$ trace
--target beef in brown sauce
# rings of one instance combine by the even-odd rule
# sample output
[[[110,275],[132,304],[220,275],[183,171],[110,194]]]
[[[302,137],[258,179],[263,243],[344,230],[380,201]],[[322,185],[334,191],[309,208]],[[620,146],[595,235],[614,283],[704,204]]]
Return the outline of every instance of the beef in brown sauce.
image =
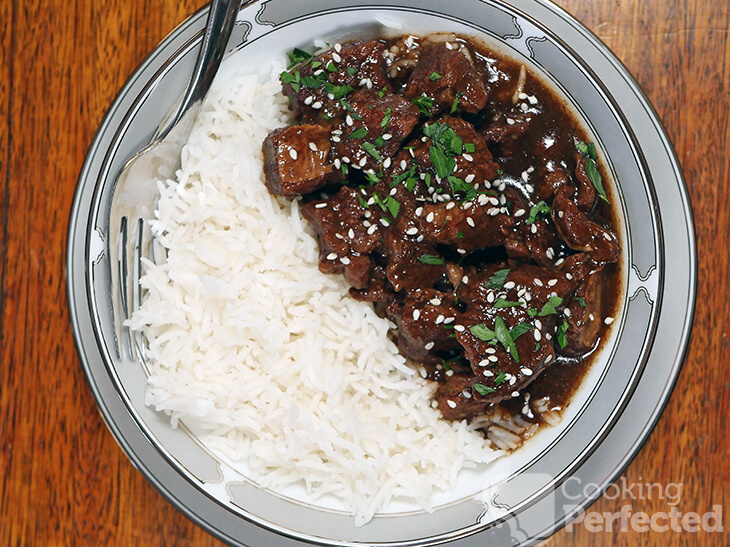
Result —
[[[340,44],[312,56],[296,50],[294,66],[282,74],[283,93],[289,97],[296,124],[273,132],[264,143],[266,185],[273,194],[303,197],[303,215],[313,226],[320,246],[320,271],[345,275],[354,298],[371,302],[394,322],[399,349],[411,361],[426,368],[438,384],[434,399],[443,416],[448,420],[474,419],[489,413],[497,405],[514,406],[511,401],[554,395],[555,404],[564,404],[572,369],[577,384],[581,368],[601,342],[617,301],[619,245],[613,213],[603,184],[595,148],[553,93],[516,61],[500,57],[478,44],[460,37],[389,38]]]

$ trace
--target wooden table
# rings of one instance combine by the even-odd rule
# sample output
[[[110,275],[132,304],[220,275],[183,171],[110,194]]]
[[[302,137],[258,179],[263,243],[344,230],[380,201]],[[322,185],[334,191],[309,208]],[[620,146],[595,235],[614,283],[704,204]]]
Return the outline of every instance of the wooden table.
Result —
[[[172,508],[131,465],[105,427],[83,377],[69,326],[65,289],[64,256],[68,217],[77,179],[87,149],[106,109],[129,74],[166,33],[205,2],[201,0],[120,1],[6,0],[0,4],[0,167],[2,239],[0,313],[0,545],[215,545],[220,544]],[[726,422],[730,410],[729,229],[730,123],[728,85],[730,81],[730,2],[699,0],[561,0],[557,1],[605,41],[637,78],[664,122],[685,171],[695,215],[700,258],[698,304],[689,353],[673,395],[653,434],[624,474],[626,484],[682,484],[679,511],[704,513],[719,504],[730,513],[730,436]],[[553,547],[568,545],[727,545],[729,533],[691,533],[591,532],[581,523],[572,532],[560,531],[546,543]],[[644,500],[600,499],[590,511],[615,512],[627,503],[650,514],[669,509],[657,496]]]

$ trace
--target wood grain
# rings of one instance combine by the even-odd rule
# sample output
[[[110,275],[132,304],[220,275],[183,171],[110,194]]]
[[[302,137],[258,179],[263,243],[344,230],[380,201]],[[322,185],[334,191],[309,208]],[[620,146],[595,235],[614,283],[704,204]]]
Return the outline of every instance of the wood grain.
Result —
[[[128,462],[101,420],[82,374],[69,327],[64,278],[65,243],[68,217],[79,171],[97,125],[122,84],[144,57],[169,31],[204,4],[203,0],[107,1],[10,0],[0,3],[0,205],[2,240],[0,311],[0,545],[221,545],[169,505]],[[618,55],[642,86],[667,128],[685,172],[694,211],[700,260],[697,310],[689,353],[670,403],[645,446],[623,474],[628,483],[682,484],[679,511],[707,512],[716,504],[730,512],[730,437],[726,421],[730,410],[730,326],[728,253],[730,204],[728,191],[730,130],[728,85],[730,81],[730,2],[695,0],[558,0],[558,4],[587,25]],[[729,533],[590,532],[581,524],[572,531],[561,530],[545,543],[552,547],[572,545],[727,545]],[[650,514],[668,509],[665,499],[602,499],[589,510],[614,513],[627,503]]]

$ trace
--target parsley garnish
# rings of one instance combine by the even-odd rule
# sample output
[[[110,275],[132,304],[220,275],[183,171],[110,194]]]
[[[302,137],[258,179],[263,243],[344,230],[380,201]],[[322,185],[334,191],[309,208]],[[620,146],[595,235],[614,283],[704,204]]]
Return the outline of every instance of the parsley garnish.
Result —
[[[486,287],[497,289],[501,289],[503,286],[510,271],[510,269],[503,269],[496,272],[490,277],[486,283]]]
[[[391,109],[392,108],[388,107],[380,124],[381,129],[385,129],[391,118]]]
[[[586,143],[579,141],[576,145],[576,149],[586,158],[585,171],[590,181],[598,193],[600,198],[609,203],[605,190],[602,183],[602,178],[597,166],[597,156],[594,142]]]
[[[505,300],[505,299],[500,297],[496,301],[493,306],[493,307],[498,308],[502,308],[517,307],[522,305],[522,303],[521,302],[517,302]]]
[[[435,81],[441,79],[442,77],[441,75],[436,72],[433,72],[429,77],[429,78],[431,81]]]
[[[436,265],[440,265],[444,264],[443,258],[437,255],[425,254],[417,258],[422,264]]]
[[[296,66],[307,62],[313,59],[313,55],[309,53],[298,48],[294,48],[292,51],[287,53],[288,58],[289,62],[288,70],[290,70]]]
[[[373,144],[366,142],[364,142],[361,146],[367,153],[373,157],[376,161],[381,162],[382,158],[380,154]]]
[[[483,396],[485,396],[495,391],[495,389],[490,387],[484,386],[483,384],[479,383],[475,383],[473,386],[475,390],[478,393]]]
[[[396,199],[389,195],[386,199],[385,203],[387,208],[394,220],[397,216],[400,208],[400,203]]]
[[[560,296],[553,295],[548,300],[541,311],[536,315],[540,317],[544,317],[548,315],[557,314],[557,307],[561,305],[563,300]]]
[[[585,300],[581,297],[575,297],[575,299],[582,308],[585,308],[586,306]]]
[[[367,128],[363,127],[357,129],[350,134],[350,138],[355,139],[361,139],[365,137],[368,133],[368,132]]]
[[[430,111],[433,107],[434,100],[431,98],[424,95],[415,99],[412,102],[418,107],[419,111],[428,116],[430,116]]]
[[[566,347],[568,343],[566,333],[570,325],[564,320],[559,326],[557,332],[557,340],[559,345],[561,349]]]
[[[549,205],[544,201],[540,201],[531,208],[528,218],[525,222],[529,225],[542,218],[546,218],[549,216],[551,209]]]
[[[354,67],[347,67],[346,69],[349,76],[352,77],[356,75],[358,71],[358,69]]]
[[[505,322],[501,317],[497,316],[495,320],[495,334],[498,340],[510,354],[518,364],[520,363],[516,345],[508,328]]]
[[[496,336],[494,331],[490,329],[483,324],[476,324],[470,327],[471,333],[479,339],[483,341],[490,342],[496,340]]]
[[[533,328],[529,323],[525,322],[521,322],[510,330],[511,335],[513,340],[516,340],[520,335],[524,334]]]
[[[340,100],[348,94],[354,90],[350,85],[337,86],[327,81],[323,81],[324,86],[326,91],[334,96],[335,100]],[[324,74],[321,75],[324,76]]]
[[[506,375],[503,371],[499,371],[495,377],[494,381],[495,385],[499,385],[505,381],[506,379]]]
[[[458,104],[460,100],[463,95],[463,92],[457,92],[456,96],[452,105],[450,112],[451,114],[455,113],[458,107]]]

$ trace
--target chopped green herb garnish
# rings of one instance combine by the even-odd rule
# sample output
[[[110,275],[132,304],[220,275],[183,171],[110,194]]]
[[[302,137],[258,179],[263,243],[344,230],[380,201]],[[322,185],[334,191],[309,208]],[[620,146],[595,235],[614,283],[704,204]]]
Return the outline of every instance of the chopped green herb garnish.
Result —
[[[566,334],[569,327],[569,325],[566,321],[562,321],[558,328],[556,337],[559,345],[561,349],[566,347],[568,343],[567,336]]]
[[[332,73],[337,71],[338,70],[336,66],[333,62],[334,61],[329,61],[325,68],[326,68],[327,71]]]
[[[366,142],[364,142],[361,146],[367,153],[373,157],[376,161],[381,162],[382,158],[380,154],[373,144]]]
[[[543,317],[554,314],[557,314],[557,307],[561,305],[564,300],[560,297],[553,294],[548,300],[541,311],[539,312],[538,317]]]
[[[412,101],[424,115],[430,116],[431,112],[430,112],[433,107],[434,100],[431,98],[424,95],[417,98]]]
[[[337,86],[327,81],[323,82],[326,92],[333,95],[335,100],[340,100],[348,94],[354,90],[350,85]]]
[[[495,389],[490,387],[484,386],[483,384],[479,383],[475,383],[473,386],[475,390],[478,393],[483,396],[485,396],[495,391]]]
[[[444,151],[440,147],[434,146],[430,146],[430,158],[438,177],[444,179],[453,173],[456,164],[454,159],[451,157],[447,157]]]
[[[459,231],[458,231],[456,235],[458,239],[459,237],[460,239],[464,237],[464,236],[463,232]]]
[[[394,219],[397,217],[400,207],[400,203],[396,199],[389,195],[386,199],[385,203],[388,210],[391,215]]]
[[[346,69],[349,76],[352,77],[356,75],[358,71],[358,69],[354,67],[349,67],[349,65]]]
[[[540,201],[531,208],[528,218],[525,222],[529,225],[540,219],[549,217],[551,208],[545,201]]]
[[[426,254],[419,257],[418,256],[418,260],[422,263],[432,265],[440,265],[444,264],[444,260],[441,256],[435,255]]]
[[[361,139],[365,137],[368,133],[368,132],[367,128],[363,127],[357,129],[350,134],[350,138],[355,139]]]
[[[381,129],[385,129],[391,118],[391,112],[392,112],[390,107],[388,107],[380,124]]]
[[[494,381],[496,385],[500,385],[502,383],[506,380],[506,375],[503,371],[499,371],[495,377]]]
[[[458,107],[458,104],[460,100],[463,95],[463,92],[457,92],[456,96],[452,105],[450,112],[451,114],[455,113]]]
[[[464,146],[465,151],[468,153],[474,153],[476,148],[474,143],[465,143]]]
[[[375,139],[374,144],[377,148],[381,148],[384,146],[385,142],[382,136],[379,136]]]
[[[495,320],[495,333],[498,340],[510,354],[517,363],[520,363],[519,357],[515,343],[505,322],[501,317],[497,316]]]
[[[431,81],[435,81],[441,79],[442,77],[441,75],[436,72],[433,72],[429,77],[429,78]]]
[[[386,87],[383,87],[382,89],[378,91],[378,96],[379,98],[383,98],[386,92]]]
[[[503,269],[496,272],[490,277],[486,283],[487,287],[495,289],[501,289],[503,286],[510,271],[510,269]]]
[[[495,332],[487,327],[483,324],[475,324],[469,328],[473,335],[483,341],[491,342],[496,340],[496,336]]]
[[[505,300],[505,299],[500,297],[496,301],[493,306],[493,307],[498,308],[520,307],[523,304],[521,302],[517,302]]]
[[[292,51],[287,53],[288,58],[289,62],[288,71],[296,66],[307,62],[313,59],[313,55],[305,51],[295,47]]]
[[[513,340],[515,340],[520,336],[531,330],[533,326],[526,322],[520,322],[514,327],[509,331]]]
[[[575,299],[582,308],[585,308],[586,306],[585,300],[581,297],[575,297]]]
[[[602,181],[602,178],[597,166],[597,155],[594,142],[586,143],[579,141],[576,145],[576,149],[586,158],[585,171],[591,183],[597,191],[600,198],[609,203]]]

